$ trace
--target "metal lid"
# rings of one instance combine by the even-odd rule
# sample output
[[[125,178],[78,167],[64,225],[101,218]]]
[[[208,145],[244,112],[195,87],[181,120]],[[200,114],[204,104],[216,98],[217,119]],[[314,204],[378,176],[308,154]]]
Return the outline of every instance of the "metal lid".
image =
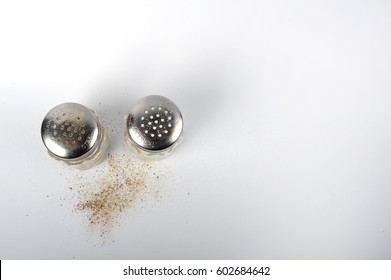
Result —
[[[183,125],[183,121],[181,113],[177,106],[172,101],[165,97],[157,95],[151,95],[138,100],[136,104],[130,110],[126,120],[126,127],[128,135],[132,142],[142,149],[151,152],[159,152],[169,148],[179,140],[182,134]]]
[[[75,159],[87,154],[93,147],[97,141],[99,131],[97,118],[91,110],[80,104],[74,103],[64,103],[55,107],[49,111],[42,122],[41,133],[42,139],[49,152],[53,155],[63,159],[64,160],[71,159]]]

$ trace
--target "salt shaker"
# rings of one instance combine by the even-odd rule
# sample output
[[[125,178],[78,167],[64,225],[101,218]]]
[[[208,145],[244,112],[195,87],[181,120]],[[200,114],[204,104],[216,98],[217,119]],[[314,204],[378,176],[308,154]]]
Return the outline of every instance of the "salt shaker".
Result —
[[[147,160],[156,160],[164,158],[171,153],[183,138],[183,120],[182,115],[179,109],[172,101],[165,97],[158,95],[151,95],[138,100],[131,108],[129,112],[125,117],[125,139],[131,149],[141,158]]]
[[[109,142],[104,128],[99,121],[98,117],[95,112],[80,104],[76,103],[63,103],[51,109],[44,118],[41,128],[41,135],[43,142],[47,149],[50,156],[67,164],[82,169],[87,169],[96,164],[100,163],[105,157]]]

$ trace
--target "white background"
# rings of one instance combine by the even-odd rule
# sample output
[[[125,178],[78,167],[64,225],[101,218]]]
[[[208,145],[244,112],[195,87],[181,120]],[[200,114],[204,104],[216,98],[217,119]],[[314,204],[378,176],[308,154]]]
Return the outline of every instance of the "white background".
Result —
[[[391,259],[391,3],[387,1],[14,1],[2,0],[0,4],[0,132],[0,259],[230,259]],[[185,138],[171,156],[156,164],[163,170],[169,170],[168,183],[161,192],[165,198],[153,207],[130,209],[110,238],[115,242],[103,245],[87,231],[83,216],[71,212],[75,201],[59,199],[69,196],[66,178],[58,174],[80,174],[48,157],[40,138],[40,125],[44,116],[53,106],[66,101],[78,102],[96,110],[105,125],[113,128],[111,152],[130,153],[123,144],[121,127],[124,113],[138,98],[150,94],[161,94],[173,100],[182,111],[185,122]]]

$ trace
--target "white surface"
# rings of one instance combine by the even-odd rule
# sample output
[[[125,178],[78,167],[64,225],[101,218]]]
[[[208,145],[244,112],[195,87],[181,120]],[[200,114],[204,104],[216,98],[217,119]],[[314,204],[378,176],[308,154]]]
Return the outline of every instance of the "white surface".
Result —
[[[391,258],[391,3],[383,1],[79,1],[0,1],[0,71],[1,133],[0,258],[77,258],[103,259],[196,258],[265,258],[270,259],[311,258]],[[74,201],[59,199],[69,196],[68,183],[61,174],[78,174],[48,157],[40,138],[40,126],[43,117],[50,108],[65,101],[79,102],[98,111],[105,125],[114,127],[111,151],[128,152],[122,144],[122,116],[133,102],[147,94],[161,94],[173,99],[181,109],[185,119],[185,139],[171,156],[158,164],[173,174],[163,191],[164,199],[153,207],[130,210],[112,234],[113,243],[101,246],[88,232],[81,216],[71,212]]]

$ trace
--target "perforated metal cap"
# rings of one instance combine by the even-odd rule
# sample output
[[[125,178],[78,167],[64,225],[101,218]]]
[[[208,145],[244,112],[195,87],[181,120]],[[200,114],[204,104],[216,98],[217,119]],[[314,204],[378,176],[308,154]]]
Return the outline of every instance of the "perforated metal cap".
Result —
[[[93,163],[97,163],[101,158],[107,148],[108,144],[104,129],[100,124],[97,116],[93,111],[80,104],[74,103],[64,103],[55,107],[49,111],[42,122],[41,133],[42,139],[44,144],[47,148],[50,155],[57,159],[62,160],[69,164],[80,165],[81,168],[87,168]]]
[[[158,159],[170,154],[182,138],[183,132],[183,121],[181,113],[179,109],[172,101],[165,97],[157,95],[151,95],[138,100],[132,107],[126,117],[126,129],[125,136],[130,147],[133,148],[140,155],[144,158]]]

